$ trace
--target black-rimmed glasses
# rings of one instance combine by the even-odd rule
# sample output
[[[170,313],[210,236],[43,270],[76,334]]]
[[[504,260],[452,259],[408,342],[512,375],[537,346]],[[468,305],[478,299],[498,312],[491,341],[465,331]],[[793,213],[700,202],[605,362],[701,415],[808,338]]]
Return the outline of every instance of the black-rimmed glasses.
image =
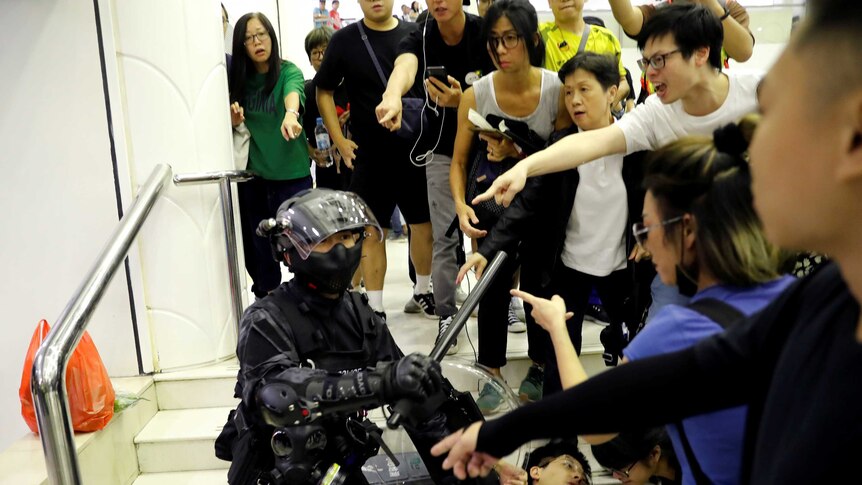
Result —
[[[244,45],[252,44],[256,40],[260,40],[258,41],[263,42],[271,36],[266,32],[261,32],[254,34],[250,35],[246,35],[244,39]]]
[[[615,474],[619,474],[624,476],[628,479],[630,477],[630,473],[632,469],[637,463],[637,461],[635,461],[625,469],[613,469],[615,468],[606,467],[606,468],[612,475]]]
[[[652,230],[660,226],[664,226],[678,222],[682,220],[684,216],[680,216],[668,219],[667,219],[658,223],[647,226],[642,223],[643,222],[634,223],[632,227],[632,233],[638,245],[645,249],[645,244],[648,237],[648,233]]]
[[[521,36],[515,33],[508,33],[502,36],[488,36],[488,44],[491,49],[497,49],[501,42],[506,49],[512,49],[516,48],[519,44]]]
[[[666,58],[671,55],[675,53],[681,52],[680,49],[676,49],[669,52],[662,54],[656,54],[649,58],[642,58],[637,60],[637,64],[642,71],[646,70],[647,65],[651,66],[653,69],[658,70],[664,68],[666,63]]]

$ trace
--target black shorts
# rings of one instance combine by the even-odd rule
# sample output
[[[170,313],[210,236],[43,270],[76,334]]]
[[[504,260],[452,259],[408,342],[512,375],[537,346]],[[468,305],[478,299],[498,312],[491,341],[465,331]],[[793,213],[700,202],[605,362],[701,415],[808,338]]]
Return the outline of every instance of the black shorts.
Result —
[[[413,144],[393,136],[382,143],[358,144],[350,187],[350,191],[357,193],[368,205],[382,227],[389,229],[391,216],[397,204],[407,224],[420,224],[430,222],[430,215],[427,196],[427,186],[424,166],[415,166],[408,158]]]

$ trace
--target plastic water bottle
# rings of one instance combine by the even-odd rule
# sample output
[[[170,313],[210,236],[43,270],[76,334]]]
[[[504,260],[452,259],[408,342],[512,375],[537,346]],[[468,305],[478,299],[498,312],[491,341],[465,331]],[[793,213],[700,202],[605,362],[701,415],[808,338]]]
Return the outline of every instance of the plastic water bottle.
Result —
[[[331,141],[327,130],[323,123],[323,119],[319,116],[316,120],[316,126],[314,131],[317,149],[323,151],[327,151],[328,155],[327,156],[328,161],[325,167],[329,167],[333,165],[333,161],[331,153]]]

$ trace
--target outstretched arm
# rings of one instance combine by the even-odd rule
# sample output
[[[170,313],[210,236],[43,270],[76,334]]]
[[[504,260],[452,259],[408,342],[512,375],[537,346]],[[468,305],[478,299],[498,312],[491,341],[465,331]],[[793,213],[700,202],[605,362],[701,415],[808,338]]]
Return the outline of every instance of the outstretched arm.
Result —
[[[396,58],[393,71],[388,80],[387,86],[380,103],[375,110],[378,122],[384,127],[392,131],[397,131],[401,125],[402,105],[401,98],[412,88],[418,69],[418,57],[411,53],[403,53]]]
[[[498,177],[486,192],[476,197],[472,202],[476,203],[494,198],[498,204],[508,207],[515,195],[523,189],[527,178],[544,174],[563,171],[606,156],[626,152],[626,139],[621,129],[614,124],[608,127],[569,135],[551,146],[524,159],[507,172]]]

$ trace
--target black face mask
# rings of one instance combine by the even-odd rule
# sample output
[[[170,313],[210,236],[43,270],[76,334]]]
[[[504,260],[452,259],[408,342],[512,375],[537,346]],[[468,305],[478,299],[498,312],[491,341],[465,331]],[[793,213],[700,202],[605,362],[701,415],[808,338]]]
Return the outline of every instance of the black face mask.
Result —
[[[360,239],[353,247],[348,249],[342,244],[337,244],[326,253],[312,252],[306,260],[301,259],[295,250],[291,250],[291,261],[290,268],[299,282],[305,286],[323,293],[340,294],[349,288],[354,274],[360,265],[362,246]]]

